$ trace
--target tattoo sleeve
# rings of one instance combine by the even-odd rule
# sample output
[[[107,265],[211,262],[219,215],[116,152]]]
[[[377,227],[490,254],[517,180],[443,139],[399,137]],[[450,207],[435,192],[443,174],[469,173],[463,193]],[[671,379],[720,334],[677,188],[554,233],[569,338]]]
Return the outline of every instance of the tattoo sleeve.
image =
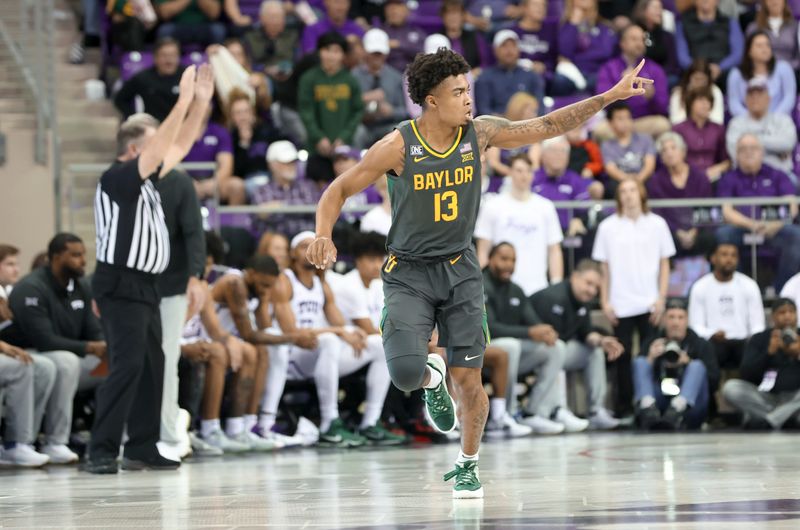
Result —
[[[482,116],[475,118],[474,123],[480,147],[482,151],[491,146],[510,148],[531,144],[554,137],[574,129],[603,109],[605,105],[605,98],[601,94],[585,100],[559,109],[544,116],[520,121],[511,121],[505,118],[493,116]]]

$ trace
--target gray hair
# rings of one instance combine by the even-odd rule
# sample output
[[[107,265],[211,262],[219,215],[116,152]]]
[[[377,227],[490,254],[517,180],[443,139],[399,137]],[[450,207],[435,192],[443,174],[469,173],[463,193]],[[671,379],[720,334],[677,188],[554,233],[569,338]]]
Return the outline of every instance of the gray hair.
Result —
[[[158,128],[160,124],[158,120],[146,113],[137,113],[132,115],[121,124],[117,134],[117,156],[121,156],[125,154],[131,144],[138,142],[145,135],[147,128]]]
[[[548,148],[560,146],[564,146],[569,153],[571,147],[570,143],[564,135],[559,136],[542,141],[541,146],[542,152],[546,151]]]
[[[668,131],[659,136],[656,142],[656,149],[659,154],[661,154],[664,148],[666,143],[673,142],[685,155],[687,152],[687,146],[682,136],[677,133],[672,131]]]
[[[271,7],[278,9],[283,13],[284,9],[282,3],[276,0],[266,0],[260,4],[259,15],[261,16],[265,14],[267,10]]]

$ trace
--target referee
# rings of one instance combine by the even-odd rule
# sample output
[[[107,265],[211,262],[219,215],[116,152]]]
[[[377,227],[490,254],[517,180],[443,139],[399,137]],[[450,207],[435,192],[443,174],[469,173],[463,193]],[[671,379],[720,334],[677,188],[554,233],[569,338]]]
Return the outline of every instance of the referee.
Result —
[[[156,446],[159,439],[164,362],[157,279],[170,262],[169,236],[159,194],[153,184],[179,163],[188,152],[198,134],[213,92],[213,75],[208,64],[198,68],[188,67],[181,77],[178,101],[163,123],[159,124],[150,115],[134,115],[122,124],[117,135],[117,161],[101,176],[95,197],[97,267],[93,280],[93,292],[101,315],[104,332],[108,345],[109,375],[97,393],[97,407],[85,470],[91,473],[112,474],[118,471],[117,457],[126,423],[128,438],[123,455],[122,468],[126,470],[153,469],[176,469],[181,463],[161,457]]]

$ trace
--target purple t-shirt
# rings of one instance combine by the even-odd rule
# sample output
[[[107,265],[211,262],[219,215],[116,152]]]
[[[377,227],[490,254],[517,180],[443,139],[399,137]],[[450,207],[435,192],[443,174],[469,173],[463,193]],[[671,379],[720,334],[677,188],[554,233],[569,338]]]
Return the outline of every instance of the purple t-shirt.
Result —
[[[390,51],[387,61],[388,64],[403,74],[406,68],[413,60],[416,54],[423,51],[424,42],[427,34],[420,28],[406,24],[405,26],[399,27],[384,25],[382,29],[386,32],[390,40],[395,40],[399,42],[399,46]]]
[[[545,20],[539,31],[532,31],[526,30],[518,26],[512,28],[520,37],[519,47],[521,58],[527,59],[544,63],[548,72],[554,71],[556,65],[558,54],[558,23],[553,20]]]
[[[616,164],[620,170],[626,173],[637,173],[643,168],[645,156],[649,154],[656,155],[654,144],[650,136],[637,133],[633,133],[630,143],[626,146],[622,146],[617,139],[613,139],[603,142],[601,148],[603,159],[605,163],[612,162]]]
[[[725,140],[725,126],[708,121],[702,128],[698,128],[694,121],[687,120],[674,126],[672,130],[682,136],[687,146],[686,162],[703,171],[716,164],[728,159]]]
[[[585,179],[573,171],[568,169],[558,178],[549,177],[542,167],[534,173],[534,179],[532,183],[532,190],[541,196],[553,201],[560,201],[583,200],[589,199],[589,194],[588,189],[593,181],[592,179]],[[569,211],[565,209],[558,209],[558,215],[562,229],[566,230],[569,223]]]
[[[643,96],[634,96],[626,101],[634,119],[645,116],[658,115],[666,116],[668,112],[669,97],[667,77],[662,67],[652,61],[647,61],[640,72],[640,76],[654,81],[653,87],[654,93],[653,97],[648,99]],[[604,63],[598,72],[595,90],[595,94],[601,94],[615,86],[628,66],[623,57],[619,56]]]
[[[219,153],[233,153],[231,135],[223,126],[213,122],[209,122],[205,131],[198,141],[196,141],[189,152],[183,160],[183,162],[215,162]],[[201,180],[213,177],[214,171],[196,171],[189,171],[189,173],[195,180]]]
[[[302,50],[303,54],[307,54],[316,50],[319,37],[330,31],[336,31],[345,37],[354,35],[361,39],[365,32],[358,24],[351,20],[347,20],[340,26],[335,25],[327,18],[305,28],[302,38]]]
[[[576,26],[570,23],[564,23],[560,28],[558,42],[558,53],[570,60],[586,75],[591,76],[596,74],[603,63],[613,57],[617,46],[617,37],[611,27],[603,23],[590,27],[586,25]]]
[[[673,199],[706,198],[712,196],[712,189],[708,179],[703,171],[690,165],[688,178],[684,188],[679,188],[674,184],[666,167],[661,166],[654,173],[647,183],[648,194],[651,199]],[[652,211],[663,217],[667,222],[671,231],[679,229],[686,230],[693,226],[693,208],[659,208]]]
[[[796,191],[788,176],[783,172],[763,163],[761,169],[756,175],[749,175],[744,173],[738,168],[730,171],[723,175],[717,185],[717,196],[721,198],[766,197],[780,197],[794,195]],[[746,216],[753,218],[752,207],[745,206],[735,208]],[[757,207],[754,218],[762,218],[761,207]]]

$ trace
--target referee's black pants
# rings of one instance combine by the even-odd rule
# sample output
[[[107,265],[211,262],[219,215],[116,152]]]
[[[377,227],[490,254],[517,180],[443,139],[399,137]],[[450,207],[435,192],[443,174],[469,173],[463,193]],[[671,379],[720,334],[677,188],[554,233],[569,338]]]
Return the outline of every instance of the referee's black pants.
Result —
[[[100,264],[93,278],[93,293],[97,302],[108,347],[109,374],[95,396],[97,404],[90,445],[90,459],[114,458],[118,455],[124,428],[127,424],[128,441],[124,453],[126,457],[137,459],[152,459],[158,456],[157,444],[160,434],[160,420],[164,367],[159,300],[155,275],[119,270]]]

